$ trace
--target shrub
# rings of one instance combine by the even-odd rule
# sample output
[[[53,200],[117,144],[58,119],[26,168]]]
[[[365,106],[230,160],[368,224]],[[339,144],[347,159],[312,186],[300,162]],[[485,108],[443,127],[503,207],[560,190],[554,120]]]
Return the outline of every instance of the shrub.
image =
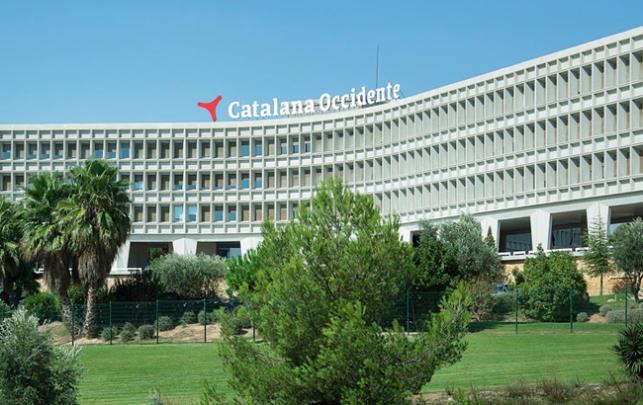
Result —
[[[608,323],[625,323],[625,310],[614,310],[607,313],[607,319]],[[628,309],[628,323],[632,323],[643,322],[643,309]]]
[[[10,317],[12,312],[10,307],[6,304],[4,302],[0,301],[0,322],[4,320],[6,318]]]
[[[188,311],[184,312],[180,319],[180,324],[183,325],[193,324],[197,322],[197,318],[194,312],[192,311]]]
[[[198,317],[198,323],[202,325],[203,325],[206,319],[208,324],[212,324],[216,322],[217,318],[217,310],[214,310],[209,313],[207,313],[202,310],[198,313],[197,319]]]
[[[144,324],[138,328],[138,336],[140,340],[153,339],[156,331],[153,325],[148,324]]]
[[[585,312],[581,312],[577,314],[576,318],[577,322],[587,322],[589,319],[589,317],[587,313]]]
[[[643,322],[638,322],[638,323],[630,325],[620,332],[618,343],[614,347],[614,349],[622,361],[626,371],[630,378],[636,381],[643,381]]]
[[[514,299],[514,295],[510,293],[499,293],[501,294],[496,294],[492,296],[493,304],[493,310],[492,308],[493,313],[498,315],[502,315],[513,312],[515,307]]]
[[[520,288],[521,306],[524,310],[525,315],[531,318],[548,322],[569,320],[570,292],[574,307],[584,307],[590,301],[586,291],[586,283],[573,258],[568,252],[554,252],[547,256],[540,246],[536,257],[526,259],[524,269],[524,281]]]
[[[242,322],[239,318],[235,316],[234,312],[227,312],[222,308],[218,310],[217,318],[220,320],[221,336],[232,336],[241,334],[243,331]]]
[[[115,326],[111,327],[113,328],[107,327],[103,328],[101,332],[101,339],[106,342],[108,342],[111,340],[115,339],[118,335],[118,328]]]
[[[157,324],[155,321],[155,325],[156,327],[158,322],[158,330],[161,331],[167,331],[173,329],[175,325],[174,324],[173,319],[168,316],[160,316],[158,319]]]
[[[132,334],[133,336],[136,332],[136,326],[130,322],[125,322],[123,325],[121,330],[126,330]]]
[[[149,267],[155,281],[167,292],[173,293],[182,298],[191,299],[196,299],[206,297],[216,296],[216,285],[218,281],[223,279],[225,266],[224,260],[217,256],[214,257],[202,254],[194,255],[169,254],[153,260]]]
[[[126,343],[132,341],[134,338],[135,334],[131,329],[127,328],[123,328],[120,333],[119,336],[121,342]]]
[[[42,404],[65,405],[78,403],[77,398],[77,390],[78,380],[82,372],[79,361],[79,348],[66,346],[56,347],[46,334],[38,331],[38,319],[30,314],[24,309],[18,309],[10,318],[4,319],[0,325],[0,403],[5,405]]]
[[[600,306],[599,311],[600,314],[605,317],[611,310],[612,312],[612,308],[610,305],[606,304]]]
[[[32,314],[37,317],[40,323],[59,320],[61,319],[61,312],[59,300],[54,294],[48,293],[36,293],[27,296],[21,303],[24,308]]]

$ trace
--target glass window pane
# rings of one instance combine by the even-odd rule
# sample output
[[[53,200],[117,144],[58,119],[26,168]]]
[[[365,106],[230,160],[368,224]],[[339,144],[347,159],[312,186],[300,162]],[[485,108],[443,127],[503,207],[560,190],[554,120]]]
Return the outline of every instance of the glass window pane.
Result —
[[[174,206],[173,208],[173,212],[174,222],[182,222],[183,220],[183,206]]]

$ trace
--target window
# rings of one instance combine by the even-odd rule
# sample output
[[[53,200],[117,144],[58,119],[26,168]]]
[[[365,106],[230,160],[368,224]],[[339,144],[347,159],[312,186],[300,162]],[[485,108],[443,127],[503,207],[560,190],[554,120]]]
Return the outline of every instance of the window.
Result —
[[[200,209],[201,215],[201,222],[210,222],[211,220],[210,210],[210,206],[208,205],[201,205]]]
[[[182,222],[183,220],[183,206],[174,206],[173,209],[173,218],[174,222]]]
[[[304,142],[304,152],[309,153],[312,151],[312,147],[311,142],[309,138],[306,138]]]
[[[101,144],[95,144],[94,149],[94,157],[98,159],[102,159],[103,157],[103,145]]]
[[[160,208],[161,218],[161,222],[166,222],[166,223],[170,221],[170,210],[169,206],[161,206]]]
[[[260,189],[261,187],[262,189],[262,179],[261,174],[255,174],[254,179],[254,188]]]
[[[299,143],[297,142],[293,142],[292,145],[292,153],[299,153]]]
[[[215,206],[214,213],[214,220],[215,222],[219,222],[223,221],[223,207],[221,206]]]
[[[263,153],[262,146],[262,142],[260,141],[256,141],[255,144],[254,151],[254,155],[257,156],[261,156]]]
[[[128,159],[130,156],[130,146],[129,142],[122,142],[120,145],[120,158],[123,159]]]
[[[11,145],[12,144],[6,143],[2,145],[2,159],[10,159],[11,157]]]
[[[134,210],[133,221],[136,222],[143,222],[143,207],[141,206],[134,206]]]
[[[286,154],[288,153],[288,149],[287,142],[286,140],[281,140],[279,146],[279,153],[282,154]]]
[[[142,190],[143,188],[143,176],[141,175],[135,175],[134,178],[133,186],[133,190]]]
[[[187,208],[187,222],[196,222],[197,218],[197,206],[195,205],[188,205]]]
[[[249,175],[247,174],[243,174],[241,178],[241,189],[248,189],[249,187]]]
[[[175,142],[174,145],[174,153],[173,157],[176,159],[181,159],[184,157],[183,154],[183,142]]]
[[[183,176],[181,175],[176,175],[175,173],[174,178],[174,184],[173,188],[175,191],[182,190],[183,188]]]
[[[115,159],[116,157],[116,143],[108,143],[107,148],[107,158],[110,159]]]
[[[248,157],[250,154],[250,145],[248,141],[243,141],[241,142],[240,151],[240,156],[243,157]]]
[[[88,143],[81,143],[80,148],[80,158],[83,159],[88,159],[90,154],[90,144]]]
[[[188,174],[187,185],[186,189],[189,190],[196,190],[197,186],[197,175],[195,174],[190,174],[189,176]]]
[[[236,221],[237,219],[236,211],[236,207],[228,207],[227,221]]]
[[[24,159],[24,144],[20,143],[14,145],[14,153],[15,159]],[[74,149],[74,156],[73,156],[75,159],[75,148]],[[74,148],[75,146],[75,144],[74,143]]]
[[[54,159],[62,159],[63,157],[64,151],[64,147],[63,143],[56,143],[54,146]]]
[[[156,142],[152,141],[151,142],[147,142],[146,147],[147,145],[147,158],[150,159],[157,159],[157,149]]]
[[[156,222],[156,207],[154,206],[148,206],[147,209],[147,222]]]
[[[147,189],[150,190],[155,190],[156,188],[156,175],[154,174],[148,174],[147,177]]]
[[[228,177],[228,182],[227,189],[231,190],[236,189],[236,175],[232,174],[229,174]]]
[[[219,190],[223,188],[224,187],[224,183],[223,174],[215,174],[215,181],[214,186],[215,190]]]
[[[37,155],[37,145],[35,144],[30,144],[32,143],[28,144],[28,148],[27,159],[36,159]]]

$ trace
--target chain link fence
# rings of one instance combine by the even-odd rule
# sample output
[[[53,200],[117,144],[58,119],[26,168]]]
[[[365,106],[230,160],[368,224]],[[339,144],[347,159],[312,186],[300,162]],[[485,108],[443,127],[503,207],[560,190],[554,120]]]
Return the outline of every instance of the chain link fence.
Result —
[[[167,343],[205,343],[214,341],[220,338],[219,310],[234,311],[237,306],[214,299],[187,300],[163,300],[140,302],[110,302],[98,304],[98,321],[100,338],[96,339],[81,338],[77,334],[70,337],[73,344],[103,343],[117,344],[134,342],[144,344]],[[541,322],[529,317],[525,298],[517,288],[507,291],[493,292],[480,302],[474,299],[474,319],[470,326],[471,332],[485,331],[499,334],[516,333],[612,333],[628,323],[643,321],[643,310],[625,305],[623,309],[617,308],[604,313],[602,307],[587,301],[575,302],[571,289],[563,302],[558,304],[555,322]],[[445,292],[404,291],[391,305],[391,310],[381,318],[383,326],[389,327],[396,323],[408,333],[421,331],[439,309],[439,303]],[[86,308],[82,305],[73,305],[72,329],[80,331]],[[257,337],[251,324],[248,320],[238,329],[242,335]]]

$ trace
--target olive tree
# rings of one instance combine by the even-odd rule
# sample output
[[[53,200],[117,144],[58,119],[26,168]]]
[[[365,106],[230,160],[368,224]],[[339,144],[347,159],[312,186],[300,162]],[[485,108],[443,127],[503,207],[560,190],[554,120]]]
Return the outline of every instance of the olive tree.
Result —
[[[202,254],[194,255],[183,255],[172,253],[157,258],[153,260],[149,267],[153,278],[162,288],[166,292],[175,294],[181,298],[194,299],[216,296],[216,289],[218,281],[223,280],[225,264],[223,259],[217,256],[210,256]]]
[[[398,218],[382,218],[371,196],[353,194],[338,180],[330,180],[319,187],[309,207],[302,203],[291,222],[284,226],[265,223],[262,228],[264,238],[252,258],[246,261],[252,268],[237,279],[240,293],[259,332],[266,344],[256,345],[246,339],[228,336],[223,347],[224,360],[231,373],[231,385],[245,403],[353,403],[388,404],[405,403],[409,395],[417,393],[439,367],[457,361],[465,347],[463,339],[470,316],[468,292],[462,284],[441,302],[441,311],[433,316],[423,332],[412,338],[406,336],[396,324],[387,330],[383,322],[400,290],[406,286],[413,267],[412,248],[400,239]],[[237,262],[229,271],[238,271],[244,262]]]
[[[643,220],[638,218],[632,222],[620,225],[615,231],[613,235],[613,254],[614,260],[618,268],[623,272],[628,283],[631,287],[634,298],[637,304],[639,303],[639,293],[643,276]]]

